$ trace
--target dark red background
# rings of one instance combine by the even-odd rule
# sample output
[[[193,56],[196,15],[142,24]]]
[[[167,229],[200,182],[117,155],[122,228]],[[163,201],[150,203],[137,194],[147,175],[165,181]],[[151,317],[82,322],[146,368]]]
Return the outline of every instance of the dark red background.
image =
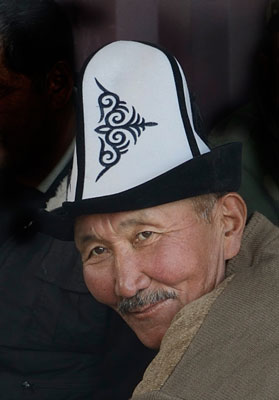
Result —
[[[76,67],[78,71],[88,54],[96,50],[101,46],[111,41],[122,39],[150,41],[164,46],[176,56],[182,65],[186,74],[189,85],[194,92],[203,115],[208,127],[212,126],[214,122],[231,109],[246,101],[250,90],[254,55],[261,37],[264,24],[265,12],[268,0],[57,0],[69,14],[73,24],[76,52]]]

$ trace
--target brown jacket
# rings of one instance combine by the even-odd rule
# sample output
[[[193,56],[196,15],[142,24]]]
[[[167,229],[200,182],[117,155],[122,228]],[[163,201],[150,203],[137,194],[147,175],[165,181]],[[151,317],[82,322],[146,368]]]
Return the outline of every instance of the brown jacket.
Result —
[[[148,368],[142,381],[134,392],[132,400],[244,400],[279,400],[279,229],[270,223],[264,216],[255,213],[249,222],[245,230],[239,254],[227,263],[227,270],[230,277],[212,292],[185,307],[178,313],[163,340],[160,352]]]

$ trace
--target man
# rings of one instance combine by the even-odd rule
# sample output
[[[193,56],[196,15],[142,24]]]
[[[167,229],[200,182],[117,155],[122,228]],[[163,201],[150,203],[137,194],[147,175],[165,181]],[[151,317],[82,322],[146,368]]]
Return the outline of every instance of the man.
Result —
[[[85,282],[96,299],[110,306],[120,314],[146,346],[160,349],[134,393],[133,399],[278,399],[278,252],[279,230],[261,215],[256,214],[246,224],[246,205],[236,191],[240,183],[240,145],[236,143],[225,145],[211,150],[195,131],[186,80],[176,59],[166,52],[148,44],[120,41],[104,47],[95,54],[85,67],[80,92],[83,108],[74,166],[68,193],[68,201],[51,216],[56,219],[57,232],[61,235],[64,223],[64,239],[75,222],[75,240],[82,257]]]
[[[71,163],[75,125],[75,117],[73,99],[73,46],[70,26],[58,6],[51,0],[30,0],[26,1],[0,0],[0,171],[1,175],[0,192],[0,390],[2,399],[44,399],[71,400],[128,398],[154,353],[147,350],[115,315],[91,297],[83,282],[79,257],[73,243],[64,243],[38,233],[38,227],[33,221],[37,209],[43,206],[55,192],[59,183],[68,173]],[[125,387],[119,384],[118,375],[128,378]]]
[[[0,58],[0,104],[1,108],[0,123],[0,159],[1,179],[5,182],[1,183],[1,199],[16,202],[21,202],[21,198],[15,199],[16,187],[20,190],[19,186],[39,188],[41,192],[46,192],[56,178],[55,173],[49,176],[55,167],[57,176],[71,159],[72,153],[72,144],[74,137],[74,121],[75,117],[72,98],[73,80],[73,46],[70,26],[65,19],[56,5],[52,1],[34,2],[20,2],[2,0],[0,4],[0,23],[1,35]],[[11,222],[7,220],[6,229],[11,229]],[[3,223],[1,229],[1,235],[6,234]],[[53,24],[52,30],[48,24]]]

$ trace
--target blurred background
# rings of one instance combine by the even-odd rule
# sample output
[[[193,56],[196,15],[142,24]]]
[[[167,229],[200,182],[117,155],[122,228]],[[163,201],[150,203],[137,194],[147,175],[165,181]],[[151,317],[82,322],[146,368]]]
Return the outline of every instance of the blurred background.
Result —
[[[76,54],[76,70],[78,71],[89,54],[108,42],[122,39],[148,41],[160,44],[165,47],[175,55],[182,65],[187,77],[189,87],[195,96],[205,122],[207,129],[211,128],[214,124],[231,110],[249,100],[251,89],[254,59],[258,47],[262,37],[268,0],[56,0],[64,7],[70,18],[73,25]]]

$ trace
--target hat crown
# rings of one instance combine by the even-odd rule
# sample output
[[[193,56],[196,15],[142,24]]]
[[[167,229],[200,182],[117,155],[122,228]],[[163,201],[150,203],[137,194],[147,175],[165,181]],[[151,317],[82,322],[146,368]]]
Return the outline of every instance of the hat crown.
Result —
[[[80,90],[82,106],[81,131],[78,138],[73,171],[68,193],[68,201],[97,198],[117,194],[143,184],[189,160],[198,155],[206,153],[209,149],[196,132],[193,125],[191,106],[187,84],[181,68],[176,59],[152,45],[137,42],[119,41],[105,46],[89,59],[84,69]],[[77,154],[82,163],[77,161]]]

